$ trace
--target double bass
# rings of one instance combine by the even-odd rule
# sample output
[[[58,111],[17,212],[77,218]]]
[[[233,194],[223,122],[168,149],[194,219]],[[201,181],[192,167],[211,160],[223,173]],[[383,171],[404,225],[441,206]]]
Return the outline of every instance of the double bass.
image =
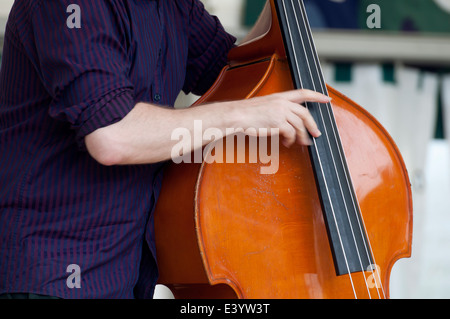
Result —
[[[202,163],[171,163],[166,170],[155,212],[155,231],[160,278],[159,283],[168,286],[176,298],[255,298],[268,299],[339,298],[378,299],[389,298],[389,281],[392,268],[398,259],[410,256],[412,236],[412,198],[408,174],[400,153],[393,140],[379,122],[363,108],[325,83],[303,2],[298,0],[269,0],[266,6],[272,17],[268,31],[257,39],[236,47],[229,53],[229,62],[209,91],[198,100],[196,104],[226,100],[237,100],[295,89],[309,89],[329,95],[333,100],[329,103],[305,103],[323,134],[309,146],[279,147],[279,168],[274,174],[261,174],[262,162],[230,162],[209,161],[205,157]],[[274,143],[272,136],[267,143]],[[243,151],[235,147],[234,152]]]

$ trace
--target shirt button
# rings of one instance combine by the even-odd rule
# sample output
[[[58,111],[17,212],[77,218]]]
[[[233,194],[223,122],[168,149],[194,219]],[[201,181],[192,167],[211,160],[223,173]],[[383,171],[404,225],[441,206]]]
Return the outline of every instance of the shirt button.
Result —
[[[154,101],[158,102],[159,101],[161,100],[161,95],[159,94],[155,94],[154,97]]]

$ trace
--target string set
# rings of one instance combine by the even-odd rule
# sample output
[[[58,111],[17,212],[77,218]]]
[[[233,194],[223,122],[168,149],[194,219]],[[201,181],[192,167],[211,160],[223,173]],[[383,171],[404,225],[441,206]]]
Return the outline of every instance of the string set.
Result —
[[[328,95],[328,92],[320,65],[317,53],[312,40],[312,36],[305,8],[301,0],[280,0],[282,5],[284,14],[287,24],[290,44],[294,54],[291,62],[300,76],[300,64],[297,58],[299,56],[294,41],[291,25],[295,25],[300,37],[304,55],[307,61],[308,74],[311,78],[312,86],[312,90]],[[336,161],[334,153],[330,151],[332,159],[345,209],[351,230],[354,244],[358,247],[357,241],[355,237],[355,231],[352,226],[341,180],[337,171],[337,159],[343,169],[345,176],[344,186],[347,186],[351,197],[351,204],[355,212],[360,212],[360,208],[353,187],[345,160],[344,153],[339,137],[338,130],[335,121],[331,103],[325,103],[326,112],[323,112],[322,107],[319,103],[319,110],[324,133],[321,138],[325,138],[330,150],[333,142],[337,148],[338,152]],[[319,159],[319,164],[325,185],[327,196],[329,201],[340,244],[355,298],[358,298],[356,291],[338,224],[335,210],[326,178],[317,146],[317,141],[313,138],[313,149]],[[371,257],[376,265],[369,239],[366,240],[364,234],[366,233],[363,219],[361,214],[355,213],[360,232],[364,243],[364,249],[370,261]],[[357,248],[358,257],[366,285],[369,296],[371,298],[370,290],[361,257]],[[304,36],[301,31],[301,27],[304,28],[309,46],[312,56],[312,63],[308,57]],[[285,2],[290,2],[292,10],[294,14],[295,22],[289,20],[288,9]],[[312,67],[318,78],[320,87],[315,86],[313,72]],[[379,298],[386,298],[383,286],[381,286],[382,297],[378,288],[377,291]],[[373,278],[378,278],[378,274],[376,274],[373,266],[367,271],[371,271]],[[328,128],[325,122],[325,116],[328,116],[328,120],[332,125]],[[300,88],[305,88],[299,75]],[[297,2],[298,7],[297,11],[294,2]],[[308,103],[304,103],[306,107],[309,108]],[[301,14],[301,18],[299,22],[299,14]]]

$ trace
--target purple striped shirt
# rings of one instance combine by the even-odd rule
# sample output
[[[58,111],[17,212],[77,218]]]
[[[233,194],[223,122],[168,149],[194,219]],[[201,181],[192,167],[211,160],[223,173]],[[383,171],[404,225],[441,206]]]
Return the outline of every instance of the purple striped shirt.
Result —
[[[67,298],[151,298],[157,277],[152,211],[159,192],[163,164],[110,167],[100,166],[85,150],[84,137],[99,128],[119,121],[140,101],[172,106],[180,90],[202,94],[208,89],[226,62],[226,55],[236,39],[224,31],[218,20],[206,12],[199,0],[16,0],[7,23],[0,76],[0,293],[27,292]],[[67,10],[70,4],[78,4],[80,11]],[[78,266],[81,273],[74,272],[70,265]],[[72,23],[80,21],[80,29]]]

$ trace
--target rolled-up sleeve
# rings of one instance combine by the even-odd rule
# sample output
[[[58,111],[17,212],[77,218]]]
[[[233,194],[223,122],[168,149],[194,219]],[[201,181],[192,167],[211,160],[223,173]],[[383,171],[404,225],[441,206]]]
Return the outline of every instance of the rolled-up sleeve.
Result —
[[[113,2],[84,0],[77,1],[79,7],[74,11],[67,10],[73,1],[69,0],[59,1],[39,1],[31,17],[36,45],[41,80],[52,99],[49,109],[49,115],[58,120],[68,122],[76,132],[77,143],[84,150],[84,137],[97,129],[114,123],[121,120],[135,106],[133,85],[128,78],[131,62],[128,52],[127,38],[128,30],[124,21],[126,13]],[[79,19],[79,28],[70,23],[74,19]]]
[[[222,68],[226,65],[228,52],[234,45],[236,38],[226,32],[217,17],[209,14],[205,9],[203,4],[199,1],[193,0],[190,13],[189,38],[189,45],[187,69],[186,79],[183,91],[187,93],[191,92],[200,95],[206,92],[217,78]]]

